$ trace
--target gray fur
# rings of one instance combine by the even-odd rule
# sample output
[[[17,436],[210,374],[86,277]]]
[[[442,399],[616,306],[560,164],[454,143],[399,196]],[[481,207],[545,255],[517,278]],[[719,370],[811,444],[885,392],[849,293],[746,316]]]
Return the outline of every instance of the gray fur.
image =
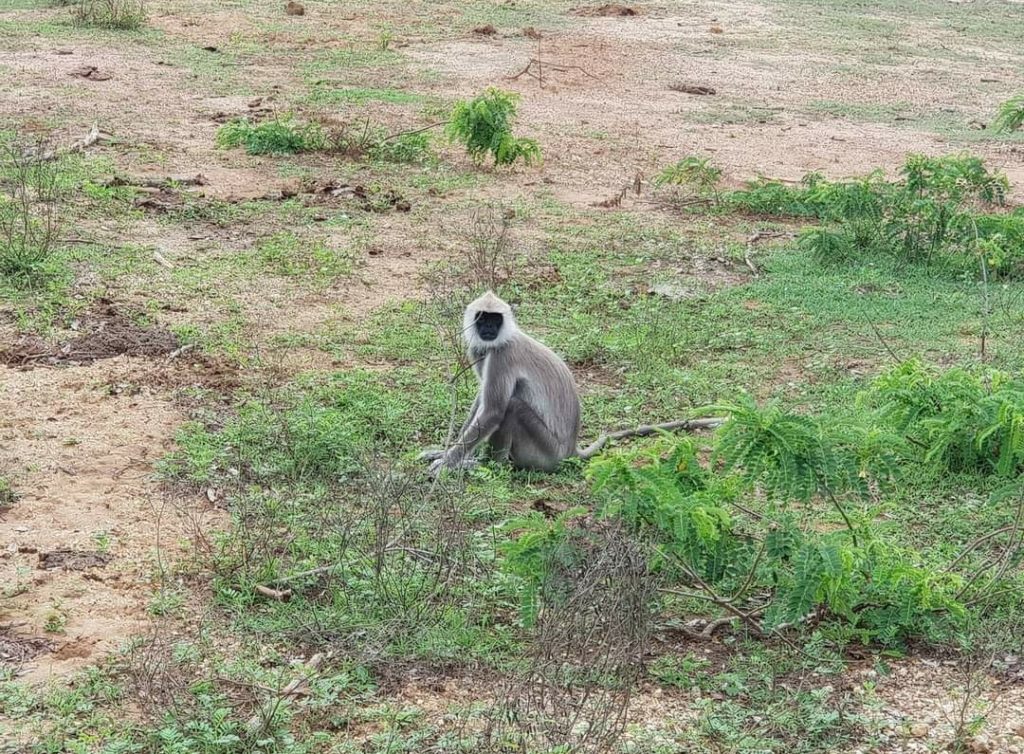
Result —
[[[548,348],[518,329],[510,307],[489,290],[466,308],[463,335],[479,384],[478,393],[456,441],[430,468],[435,472],[441,468],[464,468],[470,463],[477,448],[487,441],[495,460],[510,462],[514,467],[550,471],[566,458],[576,455],[580,421],[580,402],[573,376],[564,361]],[[478,337],[475,322],[478,312],[498,312],[504,316],[498,338],[488,343]]]

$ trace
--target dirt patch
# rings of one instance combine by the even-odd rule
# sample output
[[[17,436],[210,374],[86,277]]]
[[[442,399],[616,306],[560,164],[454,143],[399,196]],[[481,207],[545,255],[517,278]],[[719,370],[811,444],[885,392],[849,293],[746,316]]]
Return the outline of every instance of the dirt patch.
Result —
[[[112,554],[95,551],[82,551],[70,549],[61,549],[39,554],[39,568],[45,570],[61,569],[65,570],[82,571],[92,568],[105,567],[113,558]]]
[[[66,646],[28,662],[24,678],[30,682],[73,671],[113,650],[149,624],[147,606],[157,585],[153,579],[180,554],[179,544],[195,530],[216,528],[210,517],[215,515],[202,500],[167,501],[153,476],[154,463],[172,449],[174,432],[186,419],[173,400],[144,387],[134,392],[115,393],[108,386],[136,381],[139,361],[124,356],[74,368],[13,370],[0,368],[0,465],[15,482],[19,497],[0,519],[0,581],[12,594],[3,601],[4,619],[20,626],[18,636],[40,636],[56,610],[63,616]],[[81,571],[63,568],[39,569],[39,554],[63,551],[92,554],[103,540],[102,551],[113,557],[104,567]],[[77,556],[62,556],[71,565]]]
[[[605,17],[629,17],[638,15],[638,11],[634,8],[628,6],[617,4],[606,4],[596,7],[584,7],[573,9],[571,13],[578,16]]]
[[[8,366],[21,367],[69,365],[85,365],[122,355],[151,357],[170,354],[181,347],[178,336],[158,326],[141,325],[122,313],[110,300],[100,299],[81,320],[79,326],[84,332],[56,345],[51,344],[35,335],[22,337],[17,343],[0,353],[0,363]]]

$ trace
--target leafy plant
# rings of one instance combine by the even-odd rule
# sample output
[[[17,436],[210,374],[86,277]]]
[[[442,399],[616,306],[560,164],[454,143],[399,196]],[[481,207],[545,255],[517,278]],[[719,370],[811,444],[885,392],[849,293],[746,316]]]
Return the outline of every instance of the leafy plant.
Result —
[[[920,454],[921,461],[935,471],[950,472],[969,470],[1012,478],[1024,471],[1024,382],[996,370],[972,370],[957,368],[938,373],[915,360],[895,367],[877,378],[866,398],[876,405],[881,415],[909,440],[909,447]]]
[[[256,124],[245,118],[237,119],[225,124],[218,130],[216,138],[217,145],[223,148],[244,147],[248,154],[257,155],[277,155],[319,151],[326,148],[327,140],[322,127],[314,123],[300,123],[292,116],[288,115]]]
[[[472,100],[456,102],[445,131],[450,138],[463,144],[472,158],[481,162],[487,154],[492,157],[496,166],[510,165],[521,159],[528,164],[538,162],[541,157],[540,148],[534,140],[515,136],[512,131],[517,109],[518,95],[491,87]]]
[[[797,415],[773,404],[762,407],[743,395],[736,401],[711,409],[730,417],[717,433],[708,456],[690,438],[664,438],[645,448],[610,453],[593,460],[586,469],[595,493],[604,496],[603,515],[620,516],[653,544],[653,563],[669,582],[683,585],[667,591],[685,598],[697,592],[761,632],[827,615],[847,627],[848,635],[892,645],[914,635],[931,635],[956,623],[966,612],[957,595],[963,581],[953,572],[938,572],[917,553],[883,538],[876,529],[857,525],[842,498],[864,493],[891,475],[896,465],[893,448],[901,445],[886,428]],[[789,510],[793,504],[816,505],[820,500],[834,506],[846,526],[832,530],[806,526]]]
[[[667,185],[685,188],[695,195],[702,197],[718,194],[716,189],[722,170],[710,164],[710,158],[689,156],[663,169],[654,180],[655,187]]]
[[[1010,186],[1004,174],[989,172],[979,158],[964,154],[939,157],[909,155],[897,181],[886,181],[878,171],[855,181],[831,182],[811,173],[796,187],[776,181],[755,180],[745,189],[724,194],[723,202],[731,208],[770,215],[819,218],[823,225],[803,231],[799,244],[822,263],[833,264],[858,260],[866,254],[886,254],[912,262],[946,259],[962,266],[976,266],[979,253],[992,261],[990,266],[995,274],[1020,275],[1022,256],[1015,243],[1019,230],[1015,214],[996,214],[981,210],[1003,204]]]
[[[802,230],[798,237],[797,243],[799,247],[809,252],[819,264],[827,265],[848,263],[856,257],[856,243],[852,235],[844,230],[838,230],[821,226],[810,226]]]
[[[992,130],[997,133],[1009,133],[1021,129],[1024,125],[1024,92],[1011,98],[999,105],[997,115],[992,124]]]

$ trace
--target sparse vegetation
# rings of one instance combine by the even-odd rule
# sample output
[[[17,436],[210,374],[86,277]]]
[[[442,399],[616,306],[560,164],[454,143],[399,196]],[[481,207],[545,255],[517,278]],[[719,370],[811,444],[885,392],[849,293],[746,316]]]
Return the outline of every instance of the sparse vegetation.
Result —
[[[683,159],[674,164],[669,166],[656,176],[654,186],[671,186],[685,189],[695,196],[702,197],[717,196],[717,186],[721,176],[721,170],[711,165],[709,158],[690,156]]]
[[[527,164],[538,162],[541,157],[541,150],[535,140],[515,136],[512,131],[516,116],[518,96],[492,87],[472,100],[458,102],[453,109],[446,131],[450,138],[463,144],[472,158],[481,162],[487,155],[492,158],[495,166],[511,165],[520,160]]]
[[[73,0],[68,3],[72,8],[72,17],[77,25],[117,30],[136,30],[142,27],[146,20],[146,11],[145,0]]]
[[[27,147],[15,141],[0,142],[0,283],[16,289],[30,289],[40,287],[64,274],[63,248],[60,236],[64,195],[66,191],[63,159],[46,159],[44,146]]]
[[[978,111],[1014,94],[1008,71],[1024,66],[1017,11],[1004,3],[827,3],[739,0],[722,21],[700,21],[670,41],[650,29],[675,22],[634,6],[514,2],[432,3],[335,4],[252,0],[210,8],[165,0],[146,29],[68,20],[87,0],[10,0],[0,12],[0,145],[13,150],[0,164],[0,751],[168,754],[500,754],[810,754],[906,751],[1014,752],[1020,745],[1024,632],[1024,221],[1014,160],[1022,134],[1012,105],[992,124]],[[446,443],[474,397],[473,363],[462,338],[464,304],[489,287],[512,305],[518,324],[566,359],[582,395],[581,445],[603,432],[712,413],[728,419],[716,429],[614,440],[592,461],[569,460],[553,473],[518,472],[483,456],[475,469],[431,479],[416,456]],[[769,20],[772,34],[749,34],[730,17]]]
[[[322,127],[314,123],[300,123],[292,116],[288,115],[259,123],[254,123],[247,119],[238,119],[225,124],[217,131],[217,145],[223,148],[243,147],[250,155],[280,155],[319,151],[327,147],[327,138]]]

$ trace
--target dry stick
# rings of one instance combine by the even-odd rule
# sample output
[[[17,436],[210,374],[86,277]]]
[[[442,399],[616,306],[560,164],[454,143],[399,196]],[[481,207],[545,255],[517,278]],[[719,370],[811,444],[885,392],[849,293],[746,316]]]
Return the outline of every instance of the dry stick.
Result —
[[[291,589],[280,590],[276,590],[261,584],[254,585],[254,590],[258,593],[280,602],[285,602],[289,600],[293,593]]]
[[[416,129],[397,132],[389,135],[381,139],[378,143],[382,143],[402,136],[418,134],[441,126],[447,125],[450,121],[440,121],[424,127]]]
[[[540,58],[531,58],[523,70],[512,76],[508,77],[511,80],[516,80],[525,75],[529,75],[535,78],[543,85],[543,67],[546,66],[556,72],[567,72],[571,70],[578,70],[588,77],[597,79],[598,77],[581,67],[574,65],[567,65],[557,64],[541,60]],[[539,73],[535,74],[530,70],[535,66],[539,69]]]
[[[965,557],[985,542],[1003,533],[1013,531],[1015,527],[1014,524],[997,529],[977,538],[967,545],[967,546],[944,570],[948,573]]]
[[[688,431],[715,428],[721,425],[727,420],[723,417],[711,417],[702,419],[684,420],[679,420],[653,425],[642,425],[636,428],[603,434],[593,443],[578,453],[579,457],[585,460],[590,458],[602,449],[609,441],[633,437],[647,436],[659,431]]]
[[[282,690],[273,701],[251,717],[246,724],[247,731],[251,736],[260,731],[264,724],[264,721],[270,718],[280,703],[285,699],[296,694],[302,685],[308,682],[308,675],[296,678],[287,685]],[[319,666],[324,658],[324,654],[318,653],[309,659],[305,667],[307,671],[311,672]]]

